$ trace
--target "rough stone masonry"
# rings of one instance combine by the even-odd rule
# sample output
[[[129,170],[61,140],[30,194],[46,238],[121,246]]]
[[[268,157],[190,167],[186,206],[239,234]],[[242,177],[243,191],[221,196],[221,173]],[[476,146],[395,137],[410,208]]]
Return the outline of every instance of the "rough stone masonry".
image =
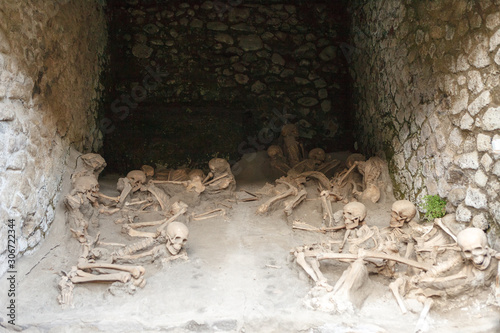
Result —
[[[214,9],[214,2],[207,1],[196,7],[181,2],[178,9],[156,12],[137,10],[129,13],[135,20],[131,26],[141,31],[121,34],[122,45],[130,48],[128,56],[155,67],[159,58],[164,63],[193,65],[191,53],[199,49],[189,48],[188,35],[209,36],[211,50],[222,59],[226,53],[230,61],[221,63],[204,60],[219,70],[208,74],[215,85],[190,85],[194,72],[184,80],[184,72],[171,70],[172,80],[166,80],[165,100],[192,101],[194,96],[201,102],[218,102],[233,98],[265,96],[296,108],[300,117],[305,120],[332,113],[334,98],[339,91],[334,78],[344,72],[334,62],[347,54],[350,74],[353,80],[358,145],[367,155],[383,149],[388,157],[397,197],[419,202],[425,194],[438,194],[449,201],[448,210],[456,212],[456,219],[484,229],[491,228],[490,243],[499,250],[500,197],[500,154],[493,152],[492,145],[500,140],[500,0],[447,0],[425,1],[395,0],[353,0],[348,3],[352,21],[349,42],[340,53],[335,25],[319,34],[299,19],[301,14],[294,5],[236,6],[237,10],[224,12],[223,20]],[[54,208],[60,200],[59,189],[69,149],[73,147],[83,152],[98,151],[103,140],[96,121],[104,88],[100,83],[100,76],[107,61],[106,46],[108,37],[103,2],[98,0],[23,1],[5,0],[0,3],[0,183],[0,259],[0,275],[5,271],[7,218],[14,218],[16,222],[19,255],[34,249],[48,231],[54,216]],[[324,7],[318,6],[314,13],[327,25],[328,21]],[[169,26],[149,22],[158,16]],[[205,13],[201,21],[192,13]],[[334,122],[329,133],[338,133]],[[296,91],[287,90],[289,86],[298,87]],[[327,129],[329,123],[319,123]],[[123,91],[131,92],[129,85]]]
[[[107,41],[106,23],[102,6],[98,1],[90,0],[23,1],[5,0],[0,2],[0,175],[0,272],[0,276],[6,271],[7,241],[7,219],[14,219],[17,237],[16,252],[22,254],[35,248],[48,230],[54,218],[54,209],[60,198],[59,189],[70,146],[82,151],[98,150],[103,139],[96,125],[97,111],[103,88],[99,82],[101,71],[106,60],[105,49]]]
[[[355,98],[358,102],[355,116],[359,122],[358,137],[364,151],[384,150],[388,158],[397,196],[419,202],[425,194],[438,194],[449,201],[448,210],[456,213],[456,221],[467,222],[484,230],[491,226],[498,236],[500,219],[500,153],[492,151],[492,143],[500,141],[500,0],[467,1],[463,0],[413,1],[391,0],[387,1],[352,1],[350,10],[353,16],[353,24],[351,29],[353,61],[350,69],[354,82]],[[490,233],[492,244],[499,246],[498,237]]]

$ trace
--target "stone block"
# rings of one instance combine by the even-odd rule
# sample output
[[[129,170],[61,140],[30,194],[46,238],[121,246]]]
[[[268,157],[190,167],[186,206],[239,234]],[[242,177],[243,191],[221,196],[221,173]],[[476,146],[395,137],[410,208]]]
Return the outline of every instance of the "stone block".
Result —
[[[471,28],[476,29],[481,27],[482,22],[482,18],[480,14],[476,12],[476,13],[473,14],[472,17],[470,17],[469,21]]]
[[[249,18],[250,14],[250,8],[248,8],[232,7],[228,14],[228,18],[229,22],[233,22],[233,23],[246,21]]]
[[[463,54],[462,54],[457,57],[456,69],[458,72],[467,71],[470,67],[469,62],[468,64],[467,56]]]
[[[449,142],[454,145],[454,146],[459,147],[462,145],[463,139],[461,131],[457,128],[454,128],[451,132],[449,136]]]
[[[280,77],[282,78],[286,78],[294,75],[296,73],[291,69],[285,69],[281,72]]]
[[[491,137],[487,135],[480,133],[477,136],[477,149],[480,153],[481,152],[487,151],[491,149]]]
[[[489,44],[489,51],[491,52],[495,50],[500,44],[500,29],[499,29],[490,37]]]
[[[486,190],[488,194],[490,202],[499,201],[500,197],[500,178],[496,177],[491,177],[486,186]]]
[[[310,97],[301,97],[297,102],[301,105],[307,107],[311,107],[318,104],[319,102],[316,98]]]
[[[489,56],[488,48],[486,44],[487,43],[481,43],[477,45],[476,45],[468,57],[468,60],[471,65],[477,68],[483,68],[491,64],[491,60]]]
[[[439,196],[444,197],[448,194],[451,188],[450,184],[443,178],[440,178],[438,181],[438,192],[437,192]]]
[[[192,20],[190,24],[190,27],[194,29],[199,29],[203,28],[204,22],[200,20],[195,18],[195,19]]]
[[[471,221],[472,216],[472,212],[462,203],[463,204],[458,205],[456,212],[455,211],[456,216],[456,220],[459,222],[467,222]]]
[[[218,42],[230,45],[233,45],[234,43],[233,36],[232,38],[229,34],[223,33],[217,33],[214,38]]]
[[[310,42],[305,44],[304,44],[297,48],[294,52],[295,56],[299,58],[315,58],[317,53],[316,52],[316,47],[314,43]]]
[[[496,64],[500,66],[500,47],[495,55],[494,60]]]
[[[308,79],[299,77],[294,77],[294,81],[299,85],[303,85],[308,84],[311,82]]]
[[[483,230],[485,231],[489,228],[489,224],[487,219],[484,213],[480,213],[482,214],[476,215],[472,218],[472,226]]]
[[[477,169],[479,165],[478,156],[478,154],[475,150],[474,152],[463,154],[456,157],[454,161],[456,165],[463,169]]]
[[[132,48],[132,53],[135,57],[140,58],[149,58],[151,55],[153,51],[154,50],[150,47],[144,44],[135,44]]]
[[[465,187],[459,187],[453,189],[448,192],[447,199],[452,205],[457,206],[465,199],[466,195],[466,191]]]
[[[491,30],[492,30],[499,26],[500,24],[500,11],[497,12],[492,14],[489,14],[486,18],[486,27]]]
[[[487,204],[488,202],[486,194],[483,193],[480,189],[469,187],[467,190],[465,201],[464,201],[467,206],[473,207],[479,209],[483,209],[487,208]]]
[[[451,109],[451,113],[453,114],[457,114],[461,112],[466,109],[468,105],[469,95],[467,89],[462,89],[459,93],[457,97],[454,97]]]
[[[491,202],[489,206],[490,213],[497,224],[500,224],[500,201],[495,201],[497,202]]]
[[[469,130],[469,131],[473,129],[474,121],[474,119],[468,114],[470,113],[465,113],[462,117],[460,121],[460,128],[464,130]]]
[[[228,26],[225,24],[221,22],[208,22],[207,25],[207,29],[215,31],[224,31],[228,30]]]
[[[482,118],[482,121],[481,126],[484,130],[491,131],[497,130],[500,129],[500,107],[490,107],[485,113]]]
[[[244,85],[248,83],[249,79],[249,77],[248,76],[244,74],[238,73],[239,74],[235,74],[235,81],[240,84]]]
[[[207,10],[211,10],[213,7],[213,2],[211,1],[206,1],[199,7],[202,9]]]
[[[332,105],[330,100],[324,100],[323,102],[322,100],[321,107],[322,111],[326,113],[326,112],[330,112],[332,108]]]
[[[480,161],[482,166],[483,166],[486,172],[489,172],[491,169],[492,163],[493,165],[493,160],[488,153],[484,154]]]
[[[320,59],[324,61],[330,61],[336,58],[337,50],[338,49],[334,46],[327,46],[327,47],[323,49],[323,50],[319,55]]]
[[[448,40],[448,41],[453,39],[455,34],[455,27],[448,25],[446,25],[445,30],[445,39]]]
[[[475,182],[479,187],[484,188],[487,183],[488,179],[488,177],[482,170],[478,170],[475,174],[474,179]]]
[[[279,54],[277,53],[273,53],[272,58],[271,56],[271,61],[275,64],[282,66],[284,66],[285,65],[285,61],[283,57]]]
[[[496,160],[500,159],[500,134],[496,134],[493,136],[492,143],[492,148],[493,158]]]
[[[263,43],[260,37],[256,35],[245,35],[247,36],[243,36],[239,37],[239,47],[245,51],[255,51],[260,49],[263,47]]]
[[[492,172],[492,173],[498,177],[500,177],[500,161],[498,161],[493,165]]]
[[[457,79],[457,81],[458,85],[462,86],[463,85],[467,82],[467,80],[465,76],[464,75],[460,75]]]
[[[482,93],[468,106],[468,110],[471,115],[474,116],[482,110],[482,108],[483,108],[491,103],[491,95],[489,90],[487,90]]]
[[[251,87],[251,91],[258,94],[262,93],[268,87],[265,84],[260,81],[256,81]]]
[[[144,26],[143,29],[146,33],[154,35],[155,34],[159,32],[159,27],[154,24],[148,24]]]
[[[477,94],[484,90],[484,85],[481,74],[479,71],[474,70],[467,72],[468,80],[468,87],[472,94]]]
[[[324,99],[328,97],[328,93],[326,89],[322,89],[318,90],[318,96],[320,99]]]

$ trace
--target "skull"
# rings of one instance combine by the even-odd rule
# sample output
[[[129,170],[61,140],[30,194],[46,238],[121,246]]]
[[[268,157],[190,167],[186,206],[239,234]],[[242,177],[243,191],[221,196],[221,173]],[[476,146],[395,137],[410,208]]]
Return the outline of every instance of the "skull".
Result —
[[[189,231],[186,225],[180,222],[176,222],[174,221],[169,224],[166,229],[166,233],[167,241],[166,246],[169,252],[173,255],[177,255],[180,251],[186,242],[189,234]]]
[[[198,169],[194,169],[190,171],[188,175],[189,179],[189,180],[194,181],[200,181],[200,182],[204,180],[205,176],[202,170]]]
[[[410,222],[415,216],[417,211],[414,204],[408,200],[398,200],[393,203],[391,210],[391,215],[390,226],[394,228],[399,228],[403,226],[405,222]]]
[[[365,218],[366,218],[367,212],[365,205],[359,202],[350,202],[344,206],[343,211],[344,222],[347,229],[353,229],[357,227],[361,223],[363,223]]]
[[[349,155],[346,160],[346,165],[349,169],[354,163],[355,162],[362,162],[366,160],[364,155],[358,153],[354,153],[354,154]]]
[[[487,269],[490,264],[491,258],[491,254],[487,245],[487,240],[486,235],[482,229],[476,228],[468,228],[461,231],[457,236],[457,242],[461,249],[463,257],[467,260],[472,261],[473,266],[479,270],[483,270]]]
[[[325,161],[326,156],[325,151],[321,148],[315,148],[310,151],[308,156],[309,156],[310,159],[321,161],[321,162]]]
[[[282,148],[276,145],[270,145],[267,151],[268,156],[272,159],[274,159],[278,157],[282,157],[283,155],[283,153]]]
[[[127,174],[126,178],[128,178],[131,182],[132,187],[132,191],[134,192],[141,188],[141,187],[146,181],[146,175],[143,171],[139,170],[132,170]]]
[[[99,176],[99,175],[107,165],[104,159],[101,155],[93,153],[89,153],[87,154],[81,155],[80,157],[83,162],[88,170],[92,170],[96,178]]]
[[[291,136],[297,138],[299,137],[299,132],[297,126],[294,124],[287,124],[282,127],[281,134],[284,137]]]
[[[142,167],[141,165],[141,171],[143,171],[147,177],[153,177],[154,175],[154,168],[151,166],[147,165],[143,165]]]
[[[209,167],[211,171],[214,175],[219,175],[230,170],[230,166],[228,162],[225,159],[221,158],[214,158],[209,161]]]
[[[190,171],[188,175],[189,179],[189,182],[187,186],[187,190],[190,191],[194,190],[194,192],[198,193],[198,194],[203,192],[205,189],[205,185],[204,187],[203,182],[205,178],[205,176],[202,170],[198,169],[195,169]]]
[[[74,190],[75,192],[79,193],[86,194],[87,198],[93,202],[95,201],[98,196],[99,186],[97,179],[93,176],[82,176],[76,178],[73,184]]]

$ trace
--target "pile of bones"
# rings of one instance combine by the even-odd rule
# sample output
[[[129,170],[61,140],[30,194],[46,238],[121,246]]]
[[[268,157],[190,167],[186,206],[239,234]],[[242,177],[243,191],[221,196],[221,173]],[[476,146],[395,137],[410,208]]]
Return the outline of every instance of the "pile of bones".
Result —
[[[232,202],[261,200],[255,215],[268,214],[281,205],[286,218],[293,217],[294,209],[313,193],[317,193],[316,199],[321,201],[322,217],[319,227],[295,219],[292,224],[293,229],[330,236],[316,243],[299,246],[290,250],[293,264],[314,283],[304,303],[311,308],[331,312],[357,311],[370,293],[370,273],[386,277],[395,301],[403,314],[408,312],[406,304],[410,298],[421,302],[420,318],[416,324],[416,332],[420,329],[432,305],[462,300],[480,290],[488,290],[490,304],[498,305],[500,297],[498,253],[488,246],[484,230],[456,223],[452,214],[426,223],[420,221],[416,206],[408,200],[395,200],[386,227],[369,226],[366,203],[374,203],[391,198],[392,191],[386,161],[376,156],[366,159],[362,154],[352,154],[344,161],[335,160],[321,148],[315,148],[305,153],[296,125],[288,124],[283,126],[280,138],[267,149],[270,165],[281,177],[257,193],[244,192],[252,196],[239,200],[233,193],[236,183],[228,162],[220,158],[210,159],[208,175],[198,169],[158,170],[146,165],[118,180],[117,189],[121,195],[110,197],[99,192],[98,176],[107,164],[99,154],[87,154],[80,156],[78,166],[72,177],[73,190],[65,197],[69,229],[80,245],[80,254],[77,264],[61,275],[59,303],[64,307],[73,306],[73,284],[92,282],[107,282],[133,292],[146,284],[144,265],[155,261],[168,262],[179,258],[188,259],[184,247],[190,231],[181,218],[199,220],[225,215]],[[106,243],[99,240],[98,224],[100,214],[121,216],[114,221],[130,239],[139,239],[128,244]],[[347,267],[334,284],[328,280],[320,269],[322,262],[331,260],[347,263]],[[192,205],[198,206],[203,195],[217,199],[218,206],[201,213],[186,214]],[[157,211],[165,217],[156,221],[134,222],[137,215],[148,211]],[[333,213],[333,202],[343,203],[343,209]],[[144,228],[155,228],[151,231],[140,231]],[[317,191],[307,191],[312,185]]]
[[[232,208],[231,202],[235,202],[233,193],[236,183],[228,162],[220,158],[214,158],[208,162],[209,170],[207,176],[201,169],[158,170],[155,174],[155,169],[147,165],[142,166],[140,170],[132,170],[124,177],[118,179],[117,188],[120,195],[115,197],[107,196],[99,191],[98,176],[105,167],[107,162],[99,155],[90,153],[79,156],[76,171],[71,175],[72,191],[64,198],[67,214],[68,230],[79,244],[80,251],[77,263],[68,270],[61,272],[59,302],[64,307],[74,307],[73,298],[74,284],[102,282],[110,284],[110,292],[126,292],[131,294],[145,286],[145,266],[153,262],[167,263],[173,260],[188,258],[184,247],[190,233],[185,220],[201,220],[226,215],[226,209]],[[118,217],[113,221],[130,242],[124,243],[107,242],[100,240],[99,221],[101,214]],[[189,205],[203,208],[207,205],[200,205],[200,199],[203,195],[210,198],[209,202],[216,202],[218,206],[196,215],[193,209],[188,216]],[[152,212],[162,217],[152,221],[137,222],[137,217]]]

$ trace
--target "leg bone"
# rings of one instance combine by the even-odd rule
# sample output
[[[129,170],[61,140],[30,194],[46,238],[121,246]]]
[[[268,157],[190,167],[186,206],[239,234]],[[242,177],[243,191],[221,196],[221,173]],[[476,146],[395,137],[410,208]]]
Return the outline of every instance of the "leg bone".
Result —
[[[407,310],[403,300],[399,292],[399,287],[404,283],[404,279],[399,278],[389,284],[389,286],[394,295],[401,310],[403,314],[407,314]]]
[[[131,278],[131,274],[127,272],[122,272],[110,274],[106,274],[98,275],[86,273],[82,271],[78,270],[77,273],[79,275],[71,277],[71,282],[75,283],[98,282],[113,282],[118,281],[124,283],[128,282]]]
[[[132,237],[142,237],[147,238],[156,237],[156,233],[150,232],[144,232],[133,229],[129,224],[124,224],[122,227],[122,232],[127,234]]]
[[[128,266],[112,264],[102,263],[81,263],[83,264],[78,264],[78,268],[82,270],[86,269],[90,269],[101,268],[118,270],[128,272],[132,275],[132,277],[136,279],[143,275],[144,275],[145,271],[144,267],[140,266]]]
[[[424,323],[426,317],[433,303],[433,300],[430,298],[426,298],[424,305],[424,307],[420,315],[415,328],[415,333],[423,332],[422,331],[422,327]]]
[[[328,217],[328,227],[332,227],[334,222],[332,204],[331,206],[331,202],[329,199],[329,192],[327,191],[322,191],[320,196],[321,196],[323,211],[323,220],[326,220],[327,215]]]

